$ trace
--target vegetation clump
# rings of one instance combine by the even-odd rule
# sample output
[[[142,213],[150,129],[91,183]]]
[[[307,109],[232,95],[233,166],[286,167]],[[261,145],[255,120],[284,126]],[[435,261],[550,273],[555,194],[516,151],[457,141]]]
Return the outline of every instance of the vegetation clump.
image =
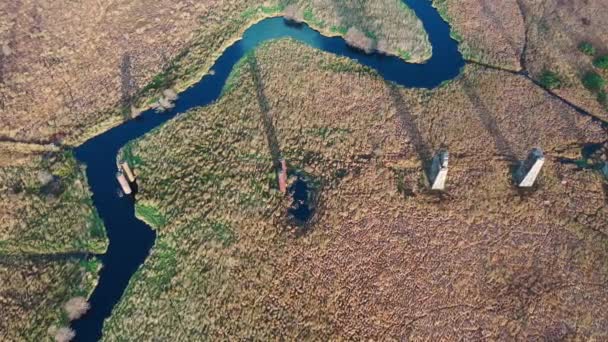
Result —
[[[594,46],[589,42],[581,42],[583,43],[579,44],[579,50],[583,53],[589,56],[593,56],[596,54],[596,50]]]
[[[597,58],[593,61],[593,65],[598,68],[603,69],[608,69],[608,55],[604,55]]]
[[[79,296],[78,297],[74,297],[67,301],[64,305],[64,309],[68,316],[69,320],[74,320],[79,318],[85,314],[89,309],[90,305],[85,297]]]
[[[548,89],[556,89],[561,87],[562,83],[560,76],[555,72],[548,70],[544,70],[540,76],[539,81],[540,82],[542,86]]]
[[[605,81],[602,76],[597,73],[593,71],[591,71],[584,74],[582,80],[584,86],[588,89],[594,92],[598,92],[602,90],[605,86]]]
[[[75,336],[75,334],[74,330],[69,327],[61,327],[56,330],[54,334],[54,338],[56,342],[68,342],[72,340]]]
[[[361,50],[367,53],[370,53],[374,51],[374,40],[361,31],[357,27],[352,27],[348,29],[346,34],[345,39],[348,44],[353,47]]]

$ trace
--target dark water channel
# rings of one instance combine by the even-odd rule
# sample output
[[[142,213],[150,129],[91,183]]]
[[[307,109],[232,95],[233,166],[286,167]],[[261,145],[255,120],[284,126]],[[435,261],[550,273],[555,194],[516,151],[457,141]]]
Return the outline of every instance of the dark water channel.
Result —
[[[433,46],[433,57],[426,64],[409,64],[395,57],[362,54],[348,47],[343,39],[324,37],[305,25],[299,26],[287,25],[282,18],[267,19],[255,25],[246,31],[242,39],[227,49],[213,66],[214,74],[206,76],[199,82],[181,94],[176,106],[169,113],[157,114],[148,110],[137,119],[126,122],[92,139],[75,149],[76,158],[87,166],[87,176],[92,190],[94,203],[105,224],[110,242],[107,253],[101,257],[104,266],[100,274],[100,281],[90,300],[91,308],[87,314],[72,324],[78,341],[95,341],[100,339],[103,324],[123,294],[132,276],[146,259],[155,240],[155,232],[134,216],[134,199],[130,197],[118,197],[117,192],[118,186],[115,179],[116,167],[115,159],[119,149],[131,140],[138,138],[177,115],[195,107],[206,106],[218,99],[229,74],[236,62],[261,43],[278,38],[289,37],[313,47],[338,55],[348,57],[374,69],[385,79],[407,87],[433,88],[457,76],[465,63],[457,48],[457,43],[450,38],[449,26],[442,19],[429,0],[403,0],[422,21]]]

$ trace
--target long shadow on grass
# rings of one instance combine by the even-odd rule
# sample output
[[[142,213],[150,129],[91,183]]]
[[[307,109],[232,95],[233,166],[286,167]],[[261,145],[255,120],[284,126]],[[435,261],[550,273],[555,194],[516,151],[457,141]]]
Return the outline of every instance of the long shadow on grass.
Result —
[[[132,73],[132,59],[129,53],[125,53],[122,57],[120,67],[121,89],[121,103],[126,107],[130,105],[132,97],[135,91],[135,84],[134,79]]]
[[[280,162],[281,156],[280,147],[273,122],[269,104],[266,96],[264,92],[264,86],[255,54],[254,52],[247,58],[256,90],[256,94],[260,108],[265,133],[269,149],[273,163],[274,168],[280,167]]]
[[[429,170],[432,157],[431,148],[425,140],[414,119],[397,86],[388,83],[388,88],[399,119],[400,128],[405,130],[414,147],[420,161],[422,162],[425,173]]]
[[[497,0],[482,0],[481,3],[481,10],[498,28],[507,41],[510,48],[518,59],[523,52],[524,46],[520,46],[510,34],[510,32],[504,25],[502,21],[500,16],[488,5],[488,1],[493,2]],[[525,30],[525,18],[522,18],[522,22]]]
[[[496,148],[500,154],[506,157],[510,162],[517,162],[517,156],[514,152],[509,142],[501,132],[494,116],[479,95],[475,86],[470,81],[463,77],[463,90],[475,108],[474,110],[487,131],[493,137]]]

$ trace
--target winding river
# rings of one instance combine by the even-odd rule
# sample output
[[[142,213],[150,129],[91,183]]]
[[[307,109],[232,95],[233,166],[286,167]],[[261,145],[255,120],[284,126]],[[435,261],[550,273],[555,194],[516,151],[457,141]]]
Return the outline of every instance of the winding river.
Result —
[[[288,25],[282,18],[267,19],[247,29],[242,39],[226,49],[213,65],[214,75],[207,75],[196,84],[181,94],[174,109],[161,115],[149,110],[136,119],[124,123],[86,142],[75,149],[76,158],[87,166],[87,175],[93,195],[93,201],[106,226],[110,243],[107,253],[101,256],[104,267],[101,271],[99,282],[90,299],[91,309],[83,317],[72,324],[78,341],[95,341],[100,339],[103,323],[122,296],[131,278],[148,256],[155,240],[155,232],[134,216],[134,201],[132,197],[118,197],[117,192],[118,186],[115,179],[116,165],[115,159],[119,149],[131,140],[138,138],[179,114],[192,108],[208,105],[217,99],[235,63],[247,53],[265,41],[285,37],[289,37],[315,48],[338,55],[348,57],[374,69],[387,80],[406,87],[432,88],[457,76],[465,63],[458,49],[457,42],[451,39],[449,26],[432,6],[430,0],[403,0],[422,21],[433,46],[433,57],[424,64],[409,64],[398,58],[376,54],[366,55],[349,48],[343,39],[325,37],[305,25],[299,26]]]

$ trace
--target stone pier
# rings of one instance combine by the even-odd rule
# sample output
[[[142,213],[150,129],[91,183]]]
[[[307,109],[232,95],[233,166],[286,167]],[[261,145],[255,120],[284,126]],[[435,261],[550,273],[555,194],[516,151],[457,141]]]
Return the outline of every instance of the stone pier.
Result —
[[[287,191],[287,167],[285,159],[281,159],[281,169],[278,173],[279,189],[281,193],[286,193]]]
[[[449,153],[446,151],[440,151],[433,159],[431,168],[430,179],[432,183],[432,190],[444,190],[447,180],[448,169]]]
[[[127,162],[123,162],[119,165],[126,176],[129,182],[131,182],[131,183],[135,181],[135,176],[128,164]]]
[[[132,190],[127,179],[123,173],[122,172],[118,172],[116,175],[116,177],[120,185],[122,190],[125,195],[130,195],[132,192]]]
[[[532,187],[535,183],[538,176],[545,162],[544,153],[540,148],[534,148],[529,154],[527,158],[520,166],[516,173],[516,180],[519,187],[523,188],[527,188]]]

